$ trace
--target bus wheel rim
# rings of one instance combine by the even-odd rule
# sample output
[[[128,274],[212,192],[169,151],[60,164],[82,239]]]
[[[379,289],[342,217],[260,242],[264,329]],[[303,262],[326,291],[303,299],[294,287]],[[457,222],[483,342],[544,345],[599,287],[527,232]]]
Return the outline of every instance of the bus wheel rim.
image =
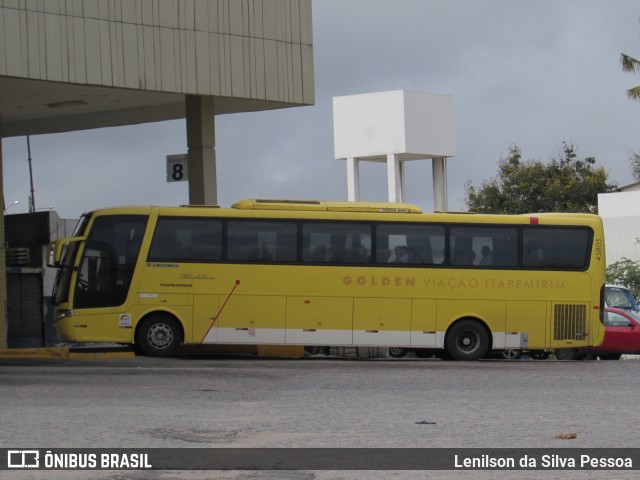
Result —
[[[169,326],[165,324],[159,323],[160,324],[155,324],[149,329],[148,336],[149,343],[155,348],[162,349],[166,348],[170,346],[173,340],[173,330]]]
[[[464,332],[459,335],[458,341],[458,345],[460,349],[465,352],[473,352],[477,347],[479,342],[477,336],[472,332]]]

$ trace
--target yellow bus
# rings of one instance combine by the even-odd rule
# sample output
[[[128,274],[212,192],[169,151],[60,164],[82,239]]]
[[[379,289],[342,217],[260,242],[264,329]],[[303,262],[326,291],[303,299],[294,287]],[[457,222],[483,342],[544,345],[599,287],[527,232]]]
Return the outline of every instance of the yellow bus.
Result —
[[[49,263],[59,269],[54,291],[57,331],[63,339],[76,342],[111,342],[134,345],[147,355],[170,356],[183,344],[344,346],[379,346],[429,349],[456,360],[477,360],[492,350],[517,349],[538,350],[599,345],[604,337],[603,320],[605,271],[603,226],[599,216],[582,214],[483,215],[456,213],[425,214],[411,204],[318,201],[244,200],[229,207],[127,207],[99,210],[82,215],[73,237],[52,243]]]

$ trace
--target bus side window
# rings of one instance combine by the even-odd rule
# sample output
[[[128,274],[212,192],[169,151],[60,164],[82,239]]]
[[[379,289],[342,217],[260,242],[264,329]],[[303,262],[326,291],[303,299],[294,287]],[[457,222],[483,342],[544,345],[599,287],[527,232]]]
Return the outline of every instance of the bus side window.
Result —
[[[222,226],[220,220],[202,217],[159,217],[157,223],[148,256],[149,261],[208,262],[221,259]]]
[[[390,223],[378,225],[376,234],[377,244],[376,263],[402,263],[398,257],[396,250],[399,246],[407,249],[405,257],[406,263],[414,265],[430,265],[442,262],[443,256],[437,252],[444,247],[444,228],[440,225],[429,224],[425,225],[417,224]]]
[[[229,260],[266,263],[275,262],[291,262],[296,260],[297,250],[296,244],[297,226],[292,222],[277,222],[253,220],[238,220],[228,222],[228,235],[227,256]]]
[[[492,251],[492,256],[494,261],[494,265],[499,266],[517,266],[517,247],[516,238],[517,238],[515,230],[512,235],[504,236],[497,236],[492,239],[492,243],[494,247]]]
[[[452,235],[452,246],[451,263],[454,265],[458,265],[469,266],[474,264],[475,258],[476,256],[472,248],[472,239],[468,237],[458,236]]]
[[[492,268],[496,266],[516,266],[518,250],[517,239],[517,230],[513,228],[475,225],[452,227],[450,231],[450,251],[452,265],[473,266],[480,268]]]
[[[354,222],[310,222],[302,224],[303,254],[303,261],[312,263],[355,264],[363,264],[370,263],[371,255],[370,251],[371,245],[371,225]]]
[[[524,267],[538,267],[562,269],[584,269],[588,264],[591,237],[589,230],[583,227],[537,227],[524,228],[523,239],[525,251]]]
[[[179,247],[172,237],[167,234],[165,234],[160,237],[154,237],[153,243],[150,250],[149,257],[153,259],[160,260],[164,259],[166,260],[170,260],[174,259],[175,252],[177,251]]]

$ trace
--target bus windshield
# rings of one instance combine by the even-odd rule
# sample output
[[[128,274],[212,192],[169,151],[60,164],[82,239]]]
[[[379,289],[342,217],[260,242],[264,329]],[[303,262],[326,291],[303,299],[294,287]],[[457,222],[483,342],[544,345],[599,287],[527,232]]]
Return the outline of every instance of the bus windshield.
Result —
[[[79,242],[72,242],[67,244],[62,255],[61,267],[58,271],[54,285],[53,298],[53,304],[56,305],[67,302],[70,288],[73,270],[72,269],[78,250]],[[71,237],[77,237],[82,235],[88,223],[90,217],[87,215],[83,215],[78,222]]]
[[[146,227],[147,216],[123,215],[121,216],[102,216],[95,218],[89,235],[87,239],[78,270],[74,300],[74,308],[94,308],[116,306],[121,305],[126,299]]]

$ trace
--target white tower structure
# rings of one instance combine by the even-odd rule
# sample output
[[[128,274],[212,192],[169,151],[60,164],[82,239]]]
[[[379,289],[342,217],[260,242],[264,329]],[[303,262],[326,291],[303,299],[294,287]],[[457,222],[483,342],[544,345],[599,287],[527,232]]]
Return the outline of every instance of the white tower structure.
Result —
[[[447,210],[446,162],[448,157],[454,156],[453,96],[400,90],[338,97],[333,98],[334,142],[335,158],[347,160],[348,201],[359,201],[359,161],[387,162],[388,196],[390,202],[404,202],[405,198],[404,162],[411,160],[432,159],[433,165],[434,210],[439,211]]]

